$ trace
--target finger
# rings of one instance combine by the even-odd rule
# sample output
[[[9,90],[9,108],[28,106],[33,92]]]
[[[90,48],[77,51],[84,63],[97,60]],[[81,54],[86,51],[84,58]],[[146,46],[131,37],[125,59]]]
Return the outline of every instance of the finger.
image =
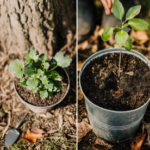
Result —
[[[102,3],[104,7],[106,14],[107,15],[111,14],[110,13],[110,10],[106,1],[107,0],[101,0]]]
[[[113,13],[113,9],[111,7],[111,13]]]
[[[114,1],[115,0],[112,0],[112,6],[114,2]]]
[[[111,0],[107,0],[108,7],[111,8],[112,2],[111,4]]]

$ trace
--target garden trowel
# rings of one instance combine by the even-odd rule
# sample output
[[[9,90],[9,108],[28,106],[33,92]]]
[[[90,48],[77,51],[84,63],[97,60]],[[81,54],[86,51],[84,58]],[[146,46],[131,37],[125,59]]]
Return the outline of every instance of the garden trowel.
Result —
[[[5,146],[9,147],[9,146],[13,145],[13,144],[18,138],[20,134],[19,130],[18,129],[21,125],[23,121],[27,115],[29,113],[26,113],[16,126],[14,129],[10,129],[10,130],[7,135],[5,141]]]

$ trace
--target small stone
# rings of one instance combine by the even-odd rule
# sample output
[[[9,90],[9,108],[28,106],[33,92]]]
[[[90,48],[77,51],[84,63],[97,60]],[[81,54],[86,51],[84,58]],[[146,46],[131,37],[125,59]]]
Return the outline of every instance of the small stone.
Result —
[[[99,85],[99,89],[103,90],[104,88],[105,90],[106,85],[107,84],[103,83]]]

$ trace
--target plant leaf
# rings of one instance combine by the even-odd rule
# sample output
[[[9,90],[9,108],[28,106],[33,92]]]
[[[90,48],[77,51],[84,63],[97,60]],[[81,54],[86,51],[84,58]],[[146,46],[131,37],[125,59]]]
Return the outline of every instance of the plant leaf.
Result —
[[[54,57],[54,58],[57,62],[57,65],[61,67],[68,67],[70,64],[72,60],[71,58],[67,57],[66,58],[62,52],[60,52],[56,53],[56,55]]]
[[[116,32],[120,31],[122,30],[118,27],[115,27],[113,30],[113,32],[118,33]]]
[[[60,81],[62,80],[62,77],[60,75],[57,71],[54,70],[50,72],[51,77],[55,80]]]
[[[121,31],[117,32],[115,36],[115,40],[118,46],[121,47],[123,46],[128,37],[128,34],[124,31]]]
[[[48,95],[48,94],[47,90],[41,89],[40,90],[40,97],[43,99],[47,97]]]
[[[45,88],[46,89],[51,92],[53,91],[54,83],[52,82],[50,82],[44,86]]]
[[[26,83],[28,89],[31,90],[35,89],[38,85],[39,81],[30,77],[30,79],[29,77]]]
[[[142,30],[147,28],[149,24],[149,23],[143,20],[135,18],[136,19],[131,19],[128,23],[133,29],[138,30]]]
[[[51,97],[53,96],[53,92],[48,92],[48,96]]]
[[[15,77],[20,78],[23,76],[24,65],[23,62],[22,62],[17,59],[15,60],[10,63],[9,70],[10,72],[14,73]]]
[[[113,10],[113,13],[116,18],[120,20],[122,20],[122,19],[124,15],[124,8],[122,4],[119,0],[114,0],[113,7],[112,6]]]
[[[36,49],[30,48],[29,47],[28,54],[27,52],[24,56],[25,61],[27,64],[32,63],[38,59],[39,58],[38,53],[39,55],[38,51],[34,50]]]
[[[124,45],[125,49],[129,51],[132,49],[132,39],[130,37],[129,35]]]
[[[49,68],[49,64],[50,63],[46,62],[42,65],[45,67],[43,68],[47,70]]]
[[[24,70],[24,74],[29,76],[35,74],[35,68],[33,66],[29,65],[25,67]]]
[[[35,93],[38,91],[38,87],[37,87],[33,89],[32,88],[32,92]]]
[[[47,84],[48,83],[48,79],[46,75],[43,76],[39,79],[41,80],[43,84]]]
[[[26,85],[27,87],[26,82],[24,78],[23,77],[20,81],[20,85],[23,85],[21,86],[26,87]]]
[[[44,75],[44,72],[40,69],[38,69],[37,74],[38,78],[39,77]]]
[[[48,58],[49,57],[45,54],[41,54],[39,57],[39,59],[43,62],[45,62]]]
[[[128,26],[129,26],[128,23],[125,24],[121,27],[124,28]]]
[[[129,9],[126,15],[126,20],[129,20],[133,18],[140,13],[141,7],[141,5],[136,5],[138,6],[134,6]]]
[[[59,92],[61,90],[61,86],[62,87],[60,82],[55,82],[54,84],[53,91],[55,92]]]
[[[108,41],[112,35],[113,33],[113,28],[112,27],[109,27],[105,28],[105,29],[102,34],[102,40],[104,41]]]
[[[124,27],[123,30],[124,31],[128,33],[130,30],[130,28],[126,27]]]

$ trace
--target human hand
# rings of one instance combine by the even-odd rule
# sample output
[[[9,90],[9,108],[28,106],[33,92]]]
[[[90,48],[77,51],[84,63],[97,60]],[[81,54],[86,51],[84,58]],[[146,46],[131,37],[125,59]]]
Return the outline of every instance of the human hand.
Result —
[[[112,6],[114,2],[114,0],[100,0],[102,3],[106,13],[106,15],[110,15],[112,12]]]

